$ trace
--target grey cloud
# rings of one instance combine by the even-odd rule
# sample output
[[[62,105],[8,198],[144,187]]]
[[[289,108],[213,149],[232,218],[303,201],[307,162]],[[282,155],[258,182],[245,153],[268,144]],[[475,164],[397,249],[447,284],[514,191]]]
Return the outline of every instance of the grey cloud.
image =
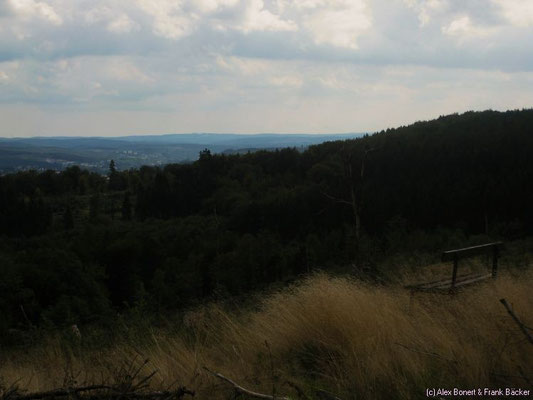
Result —
[[[62,24],[55,24],[44,18],[19,18],[4,6],[0,11],[0,118],[8,117],[10,104],[28,105],[28,110],[48,122],[49,130],[59,126],[65,130],[70,121],[82,121],[81,113],[105,114],[101,121],[108,121],[114,113],[131,111],[131,123],[123,129],[133,129],[141,116],[131,110],[144,111],[147,120],[156,121],[158,113],[167,115],[158,126],[167,130],[179,123],[183,130],[258,131],[262,123],[271,130],[290,131],[340,131],[377,128],[460,110],[453,107],[481,108],[518,107],[533,103],[533,32],[530,28],[510,25],[502,16],[500,7],[487,0],[441,1],[442,7],[431,12],[426,23],[421,25],[419,9],[407,7],[403,1],[377,0],[371,2],[371,28],[340,33],[353,36],[358,48],[339,45],[346,41],[317,41],[294,7],[278,18],[299,24],[296,30],[282,24],[280,29],[241,29],[245,15],[244,1],[202,15],[190,1],[183,10],[195,24],[184,36],[166,37],[155,29],[155,17],[130,2],[110,1],[72,2],[74,10],[61,16]],[[110,23],[123,14],[134,22],[134,29],[109,31]],[[53,109],[66,123],[55,123],[44,113],[35,113],[35,109]],[[470,19],[453,34],[444,33],[452,22],[465,16]],[[279,12],[274,1],[264,1],[272,16]],[[253,116],[259,121],[239,121],[243,115]],[[386,110],[390,117],[385,122],[379,109]],[[59,13],[61,0],[51,1]],[[280,116],[272,121],[267,116]]]
[[[486,25],[498,25],[505,24],[506,22],[501,13],[500,7],[496,4],[490,1],[484,0],[457,0],[449,2],[448,15],[467,14],[476,22]]]
[[[533,31],[502,25],[502,17],[498,7],[485,0],[452,1],[426,25],[421,27],[414,10],[395,2],[379,0],[372,2],[373,28],[359,37],[357,50],[324,44],[317,45],[304,31],[264,32],[259,31],[246,33],[230,29],[221,32],[212,21],[222,21],[228,28],[242,17],[243,8],[223,8],[196,22],[195,28],[188,36],[175,40],[161,37],[154,33],[151,25],[152,19],[135,7],[129,7],[126,12],[139,26],[138,31],[122,34],[111,33],[106,29],[107,19],[88,25],[76,20],[66,20],[62,26],[53,26],[43,21],[33,21],[30,28],[31,37],[23,40],[16,39],[13,35],[4,35],[0,42],[0,60],[27,58],[46,60],[87,55],[143,55],[160,53],[164,59],[166,53],[195,54],[214,51],[229,52],[239,56],[272,59],[300,59],[318,62],[339,61],[374,64],[408,64],[450,67],[483,68],[499,68],[509,70],[533,70],[530,44],[533,37]],[[476,25],[500,27],[499,33],[487,38],[465,38],[459,43],[460,39],[443,35],[442,28],[459,15],[468,15]]]

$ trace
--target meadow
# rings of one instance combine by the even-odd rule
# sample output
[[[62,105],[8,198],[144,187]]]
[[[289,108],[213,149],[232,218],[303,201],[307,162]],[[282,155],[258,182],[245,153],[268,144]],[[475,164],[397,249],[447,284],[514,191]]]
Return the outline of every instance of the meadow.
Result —
[[[140,377],[156,371],[150,385],[156,389],[181,384],[196,392],[196,399],[233,399],[234,388],[208,371],[218,372],[248,389],[269,395],[316,399],[337,397],[343,399],[410,399],[425,398],[427,388],[463,389],[484,388],[531,388],[533,373],[533,347],[499,301],[504,297],[525,325],[533,326],[532,271],[505,269],[498,279],[465,289],[454,295],[420,294],[411,299],[403,284],[413,280],[413,276],[403,275],[394,283],[383,285],[368,283],[349,277],[335,277],[322,273],[317,273],[289,287],[272,292],[245,306],[226,303],[213,303],[189,310],[161,327],[135,325],[123,326],[120,338],[95,346],[95,333],[83,332],[80,340],[65,332],[53,334],[38,346],[4,352],[0,372],[4,385],[15,382],[26,391],[39,391],[62,387],[66,384],[84,384],[114,381],[117,371],[126,365],[142,366]],[[448,266],[437,265],[427,268],[428,273],[441,274]]]

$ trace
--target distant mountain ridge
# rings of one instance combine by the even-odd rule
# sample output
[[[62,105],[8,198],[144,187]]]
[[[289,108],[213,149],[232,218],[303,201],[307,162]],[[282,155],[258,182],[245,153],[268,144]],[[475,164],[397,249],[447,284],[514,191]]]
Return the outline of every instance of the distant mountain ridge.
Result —
[[[351,139],[362,136],[362,133],[342,134],[234,134],[192,133],[184,134],[146,135],[115,137],[64,137],[0,138],[0,172],[4,173],[31,169],[43,170],[48,169],[60,170],[73,165],[79,165],[90,170],[102,172],[106,171],[110,159],[114,159],[120,169],[134,168],[143,165],[158,165],[196,160],[201,150],[207,148],[214,153],[231,153],[291,147],[302,148],[328,141]]]

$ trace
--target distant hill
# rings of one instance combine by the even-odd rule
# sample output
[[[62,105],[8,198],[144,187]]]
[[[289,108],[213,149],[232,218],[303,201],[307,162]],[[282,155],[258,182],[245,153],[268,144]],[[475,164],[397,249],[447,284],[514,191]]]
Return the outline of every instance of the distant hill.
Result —
[[[12,139],[0,138],[0,173],[31,169],[44,170],[49,169],[60,170],[73,165],[78,165],[96,172],[106,172],[110,159],[114,159],[120,169],[134,168],[143,165],[157,165],[196,160],[200,151],[207,148],[214,153],[240,153],[262,149],[273,149],[291,147],[301,148],[331,140],[339,140],[361,136],[361,134],[342,134],[322,135],[300,134],[259,134],[255,135],[198,133],[194,134],[177,134],[110,137],[51,137],[17,138]]]

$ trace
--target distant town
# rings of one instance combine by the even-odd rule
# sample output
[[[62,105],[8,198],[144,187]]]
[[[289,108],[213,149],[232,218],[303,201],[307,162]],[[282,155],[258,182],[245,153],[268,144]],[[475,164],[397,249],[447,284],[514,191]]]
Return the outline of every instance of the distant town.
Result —
[[[117,167],[122,170],[148,165],[153,166],[171,163],[188,162],[196,160],[200,151],[207,148],[212,152],[229,154],[250,152],[267,149],[273,150],[281,148],[294,147],[303,150],[310,145],[322,143],[328,141],[354,138],[363,135],[358,133],[348,134],[316,135],[308,134],[266,134],[250,135],[228,134],[179,134],[134,136],[105,138],[101,137],[64,137],[16,138],[12,139],[0,138],[0,174],[28,170],[42,171],[51,169],[59,171],[75,165],[88,170],[102,173],[106,172],[111,159],[115,160]]]

